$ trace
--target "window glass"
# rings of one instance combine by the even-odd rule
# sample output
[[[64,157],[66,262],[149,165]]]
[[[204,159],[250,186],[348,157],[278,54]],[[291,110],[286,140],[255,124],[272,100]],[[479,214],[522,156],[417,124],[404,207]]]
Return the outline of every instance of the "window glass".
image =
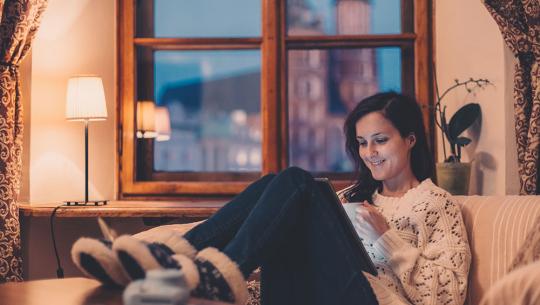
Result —
[[[354,169],[344,150],[345,141],[342,130],[345,116],[362,99],[377,92],[390,90],[401,92],[401,50],[396,47],[378,48],[313,50],[294,50],[288,52],[288,79],[289,135],[289,161],[291,165],[295,165],[316,172],[348,172]],[[318,65],[312,65],[312,57],[318,58]]]
[[[401,23],[401,0],[287,0],[287,32],[289,36],[300,35],[350,35],[373,34],[396,34],[402,32]]]
[[[153,31],[140,24],[138,28],[138,37],[152,36],[157,37],[178,37],[182,38],[201,37],[257,37],[261,35],[261,1],[247,0],[166,0],[153,0],[153,16],[145,16],[152,10],[144,6],[148,0],[139,0],[138,10],[139,22],[153,18]]]
[[[228,51],[158,51],[153,53],[154,99],[158,108],[167,110],[170,121],[170,139],[161,141],[157,138],[154,144],[154,170],[159,171],[187,171],[210,172],[247,171],[261,171],[261,161],[260,74],[260,54],[259,50],[249,51],[226,50]],[[140,85],[139,91],[144,92],[144,86]],[[161,121],[156,111],[156,122]]]

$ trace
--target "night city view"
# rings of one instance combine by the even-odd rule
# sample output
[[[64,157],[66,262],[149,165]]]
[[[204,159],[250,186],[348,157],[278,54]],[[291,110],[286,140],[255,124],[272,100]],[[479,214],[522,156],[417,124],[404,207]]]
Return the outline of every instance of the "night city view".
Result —
[[[156,106],[166,108],[170,117],[170,134],[165,141],[156,140],[154,146],[154,170],[170,172],[259,172],[262,167],[261,143],[262,139],[260,95],[261,67],[262,55],[260,50],[180,51],[159,50],[154,53],[154,99]],[[384,48],[291,50],[287,53],[289,149],[289,165],[296,165],[314,172],[351,172],[352,165],[345,154],[342,127],[345,115],[361,99],[376,92],[388,90],[401,91],[401,51],[397,46]],[[382,34],[401,33],[400,0],[365,1],[357,0],[287,0],[287,32],[288,36]],[[261,35],[260,2],[251,0],[221,1],[217,0],[189,1],[155,0],[155,37],[257,37]],[[210,5],[215,9],[205,10]],[[176,17],[170,18],[173,11]]]

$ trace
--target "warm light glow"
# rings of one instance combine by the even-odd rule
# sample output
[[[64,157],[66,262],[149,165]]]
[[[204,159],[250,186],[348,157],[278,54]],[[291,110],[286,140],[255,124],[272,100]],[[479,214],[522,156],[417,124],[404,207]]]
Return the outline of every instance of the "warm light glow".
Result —
[[[66,110],[66,118],[69,120],[105,120],[107,117],[107,111],[102,79],[96,76],[75,76],[68,79]]]
[[[240,150],[236,155],[235,159],[236,163],[240,166],[246,166],[248,162],[248,155],[246,151],[242,150]]]
[[[247,121],[247,113],[243,110],[235,110],[231,112],[231,118],[234,123],[238,125],[246,125]]]
[[[167,107],[155,107],[155,124],[157,136],[156,139],[158,141],[166,141],[170,140],[171,133],[170,118],[169,112]]]
[[[146,100],[144,101],[139,101],[137,104],[137,138],[155,138],[157,135],[156,131],[155,116],[155,105],[153,101]]]

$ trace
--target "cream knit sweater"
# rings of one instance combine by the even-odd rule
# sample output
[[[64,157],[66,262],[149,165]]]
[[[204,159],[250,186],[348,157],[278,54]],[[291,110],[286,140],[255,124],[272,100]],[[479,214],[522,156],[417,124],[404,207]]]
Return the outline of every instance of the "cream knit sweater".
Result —
[[[375,193],[373,197],[374,204],[386,219],[391,229],[372,244],[363,242],[378,271],[378,277],[365,273],[375,293],[380,305],[391,304],[440,305],[462,305],[466,296],[467,280],[471,257],[465,229],[459,207],[447,192],[434,185],[430,179],[427,179],[401,197],[388,197]],[[354,225],[357,221],[352,218]]]

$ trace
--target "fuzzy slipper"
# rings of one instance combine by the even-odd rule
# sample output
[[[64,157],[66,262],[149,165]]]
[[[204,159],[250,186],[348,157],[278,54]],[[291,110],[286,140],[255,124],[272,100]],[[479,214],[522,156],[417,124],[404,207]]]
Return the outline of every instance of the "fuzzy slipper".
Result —
[[[147,242],[155,243],[164,245],[168,248],[175,254],[181,254],[186,256],[190,258],[194,258],[197,254],[197,250],[184,238],[182,233],[177,230],[172,229],[164,228],[166,230],[148,230],[132,236],[135,238]]]
[[[232,304],[243,305],[247,302],[248,294],[246,280],[235,262],[226,255],[215,248],[208,247],[199,252],[194,261],[182,255],[175,255],[172,257],[180,267],[185,275],[187,284],[191,290],[191,295],[195,297],[219,301]]]
[[[79,269],[86,275],[95,279],[108,286],[124,286],[130,281],[129,278],[119,263],[114,252],[112,250],[112,242],[102,239],[88,238],[84,237],[77,240],[73,245],[71,251],[72,260]]]
[[[179,268],[178,264],[171,257],[176,254],[182,254],[188,257],[194,257],[196,252],[195,248],[180,235],[173,232],[170,234],[165,234],[158,239],[151,242],[142,241],[132,236],[122,236],[116,239],[113,244],[113,250],[116,254],[123,268],[132,280],[144,278],[146,271],[154,269]]]
[[[112,242],[102,239],[87,238],[83,237],[76,241],[73,245],[71,251],[72,260],[79,269],[86,275],[96,279],[105,285],[114,286],[125,286],[130,282],[132,277],[125,272],[116,254],[112,248]],[[178,230],[166,229],[152,229],[136,234],[131,238],[139,243],[156,243],[150,248],[159,248],[162,244],[164,249],[168,249],[176,253],[183,254],[189,257],[194,257],[197,250],[186,241]],[[141,278],[139,273],[137,278]]]

